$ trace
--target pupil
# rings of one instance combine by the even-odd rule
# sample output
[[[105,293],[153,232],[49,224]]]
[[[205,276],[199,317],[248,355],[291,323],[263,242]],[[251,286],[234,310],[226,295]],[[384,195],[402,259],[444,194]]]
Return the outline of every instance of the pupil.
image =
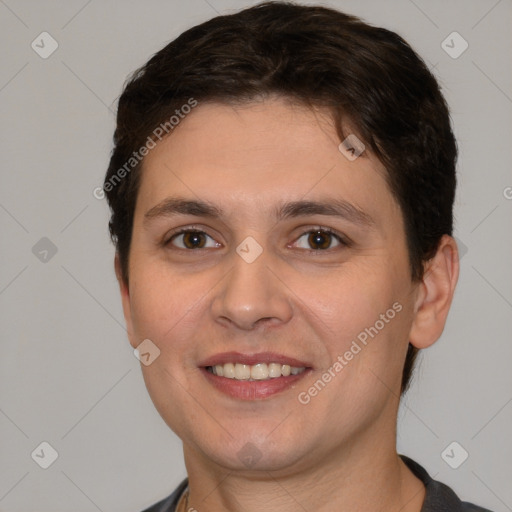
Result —
[[[201,233],[193,232],[189,232],[184,234],[184,243],[187,248],[195,249],[196,248],[200,248],[204,246],[204,238],[203,238]]]
[[[319,231],[317,232],[312,232],[309,236],[309,243],[313,246],[317,246],[317,248],[326,249],[329,247],[330,243],[330,235]]]

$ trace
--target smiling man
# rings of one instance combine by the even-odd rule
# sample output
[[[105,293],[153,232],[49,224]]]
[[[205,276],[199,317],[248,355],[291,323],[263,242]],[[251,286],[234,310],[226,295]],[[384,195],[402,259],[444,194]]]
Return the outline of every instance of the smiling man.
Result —
[[[120,99],[114,149],[104,187],[112,212],[110,230],[117,249],[115,262],[130,343],[141,352],[142,371],[150,396],[163,419],[182,440],[188,477],[170,496],[147,511],[379,511],[425,512],[485,510],[461,501],[448,487],[431,479],[421,466],[396,452],[396,422],[400,395],[406,390],[417,350],[431,346],[442,334],[458,277],[458,253],[452,233],[456,148],[445,101],[425,64],[398,35],[328,8],[271,3],[216,18],[186,32],[155,55],[128,83]]]

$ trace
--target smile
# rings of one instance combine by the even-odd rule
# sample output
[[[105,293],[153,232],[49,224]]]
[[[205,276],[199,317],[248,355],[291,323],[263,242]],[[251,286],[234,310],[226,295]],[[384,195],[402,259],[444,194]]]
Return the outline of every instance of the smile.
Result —
[[[297,382],[313,371],[311,363],[288,356],[271,352],[260,352],[256,354],[243,354],[236,352],[224,352],[202,361],[199,366],[207,382],[218,391],[225,395],[241,400],[259,400],[269,398],[294,387]]]
[[[305,371],[306,367],[298,367],[273,362],[271,363],[259,363],[252,365],[236,363],[232,363],[218,364],[214,366],[210,366],[206,367],[207,371],[217,376],[232,379],[247,381],[257,381],[268,380],[291,375],[298,375]]]

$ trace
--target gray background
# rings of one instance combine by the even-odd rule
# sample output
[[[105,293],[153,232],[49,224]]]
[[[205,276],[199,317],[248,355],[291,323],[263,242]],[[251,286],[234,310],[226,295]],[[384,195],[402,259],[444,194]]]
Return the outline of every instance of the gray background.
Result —
[[[108,206],[94,197],[93,190],[101,184],[111,148],[116,102],[127,75],[183,30],[214,15],[256,3],[236,0],[144,1],[46,1],[0,0],[0,40],[3,54],[0,70],[1,165],[0,222],[3,237],[0,265],[1,348],[0,407],[0,510],[4,512],[138,511],[169,493],[185,475],[180,442],[156,413],[144,387],[140,367],[127,340],[113,267],[113,249],[107,236]],[[459,186],[456,204],[456,235],[468,250],[462,253],[460,280],[446,330],[438,343],[423,354],[413,386],[402,405],[399,420],[399,450],[421,462],[438,479],[452,486],[461,496],[499,512],[512,511],[511,463],[512,387],[511,360],[512,293],[511,166],[512,74],[510,62],[512,1],[508,0],[448,1],[404,0],[386,1],[340,0],[326,3],[401,33],[426,60],[441,82],[450,106],[460,147]],[[457,441],[470,455],[458,469],[452,469],[440,455],[452,441]],[[43,440],[58,451],[58,459],[47,469],[42,469],[30,456]],[[49,32],[60,46],[44,60],[30,46],[43,30]],[[455,30],[469,43],[469,48],[455,60],[440,45]],[[40,252],[49,247],[45,237],[52,241],[58,252]],[[448,43],[460,50],[460,40]]]

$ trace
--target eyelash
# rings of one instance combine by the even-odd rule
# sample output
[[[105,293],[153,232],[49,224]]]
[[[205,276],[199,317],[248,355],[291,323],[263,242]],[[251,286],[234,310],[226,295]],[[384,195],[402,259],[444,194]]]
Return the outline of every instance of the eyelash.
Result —
[[[304,232],[296,239],[294,243],[305,235],[306,235],[318,232],[334,237],[339,243],[341,247],[349,247],[352,245],[350,240],[340,234],[332,229],[326,227],[318,226]],[[214,240],[210,235],[201,229],[191,226],[189,227],[183,228],[171,234],[163,243],[165,247],[169,246],[175,238],[183,234],[190,233],[202,234]],[[313,253],[327,252],[336,249],[336,247],[332,248],[324,249],[302,249],[304,250]],[[177,247],[173,248],[175,249],[183,251],[199,251],[203,249],[212,249],[210,248],[199,248],[193,249]]]

